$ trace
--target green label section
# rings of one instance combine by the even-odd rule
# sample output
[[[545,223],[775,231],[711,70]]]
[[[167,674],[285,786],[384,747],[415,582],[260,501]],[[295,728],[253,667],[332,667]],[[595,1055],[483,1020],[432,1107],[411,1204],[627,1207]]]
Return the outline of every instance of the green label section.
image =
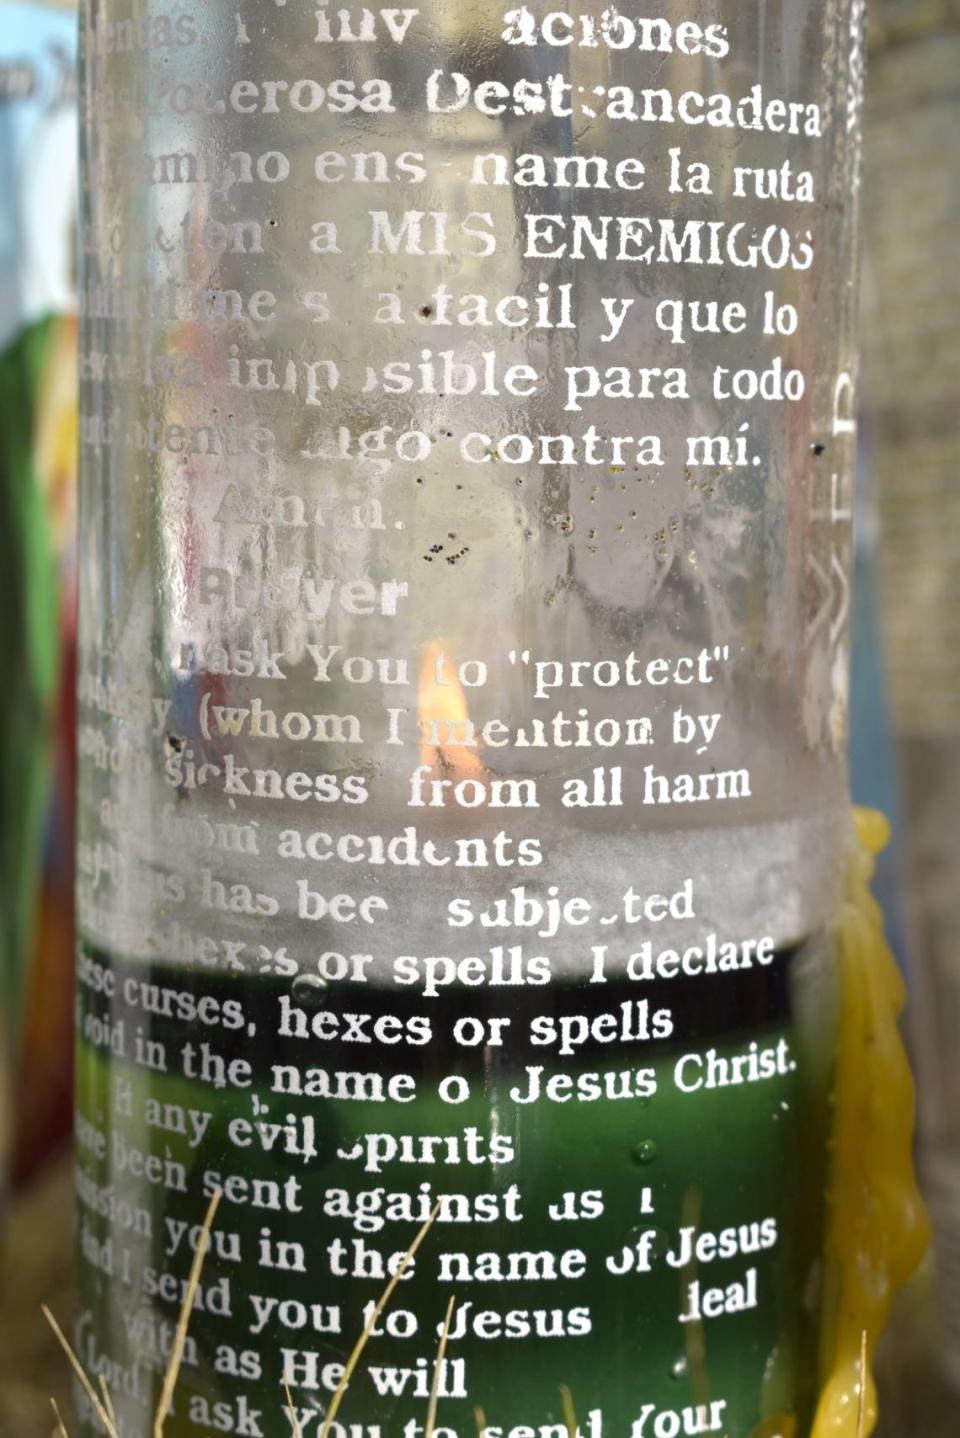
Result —
[[[83,1363],[107,1376],[121,1420],[144,1432],[161,1383],[206,1205],[215,1190],[223,1193],[194,1308],[167,1438],[226,1432],[289,1438],[281,1381],[288,1377],[304,1438],[318,1435],[348,1355],[404,1254],[432,1212],[436,1217],[376,1326],[345,1391],[331,1438],[422,1438],[431,1388],[437,1382],[439,1438],[560,1438],[565,1432],[560,1386],[569,1388],[582,1438],[648,1438],[714,1432],[732,1438],[806,1430],[815,1396],[817,1282],[828,1130],[832,1024],[829,1004],[809,1000],[826,946],[809,944],[779,955],[769,970],[666,985],[618,983],[434,996],[351,986],[326,989],[272,975],[214,975],[118,962],[90,949],[81,953],[78,1007],[78,1181],[81,1290],[76,1342]],[[445,1360],[437,1367],[439,1332],[453,1296]],[[665,1003],[684,1031],[658,1038]]]

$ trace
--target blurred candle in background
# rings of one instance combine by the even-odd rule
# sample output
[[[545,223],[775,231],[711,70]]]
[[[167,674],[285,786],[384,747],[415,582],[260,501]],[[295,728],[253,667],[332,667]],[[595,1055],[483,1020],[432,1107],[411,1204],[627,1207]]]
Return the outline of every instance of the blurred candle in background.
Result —
[[[0,655],[10,690],[0,716],[0,1113],[0,1180],[17,1184],[31,1176],[69,1134],[71,1112],[72,1035],[74,708],[76,450],[77,438],[75,253],[77,192],[76,19],[66,8],[32,3],[0,6],[0,170],[4,195],[0,228]]]

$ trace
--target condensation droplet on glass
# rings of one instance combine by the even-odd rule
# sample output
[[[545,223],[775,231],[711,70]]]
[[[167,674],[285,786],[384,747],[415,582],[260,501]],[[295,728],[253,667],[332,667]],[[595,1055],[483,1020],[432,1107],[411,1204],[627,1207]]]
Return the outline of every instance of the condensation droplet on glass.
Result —
[[[309,974],[300,974],[293,981],[291,988],[291,994],[301,1001],[316,1004],[324,1002],[326,997],[327,983],[319,975]]]
[[[635,1163],[641,1165],[645,1165],[651,1163],[657,1157],[657,1146],[654,1140],[650,1139],[645,1139],[640,1142],[634,1147],[632,1156]]]

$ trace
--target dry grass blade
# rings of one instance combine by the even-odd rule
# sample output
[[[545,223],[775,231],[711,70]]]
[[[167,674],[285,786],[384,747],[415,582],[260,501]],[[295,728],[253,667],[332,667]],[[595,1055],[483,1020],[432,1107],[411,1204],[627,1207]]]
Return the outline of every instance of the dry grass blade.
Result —
[[[303,1436],[296,1410],[292,1397],[288,1379],[285,1374],[283,1381],[283,1385],[292,1432],[292,1438],[303,1438]]]
[[[565,1426],[567,1430],[568,1438],[576,1438],[578,1427],[571,1390],[567,1385],[560,1385],[559,1389]]]
[[[485,1412],[481,1406],[475,1405],[473,1409],[474,1420],[477,1428],[478,1438],[482,1438],[487,1426],[487,1422]]]
[[[104,1407],[91,1382],[54,1316],[46,1305],[41,1305],[41,1311],[65,1353],[104,1428],[109,1438],[119,1438],[116,1428],[109,1414]]]
[[[416,1235],[398,1267],[395,1275],[389,1281],[348,1358],[343,1375],[333,1395],[318,1438],[329,1438],[329,1432],[351,1377],[375,1325],[386,1307],[395,1289],[435,1220],[441,1205],[439,1199],[430,1214]]]
[[[447,1308],[439,1340],[429,1400],[424,1434],[424,1438],[432,1438],[435,1429],[441,1372],[447,1344],[450,1326],[457,1296],[451,1295]]]
[[[56,1420],[56,1430],[57,1438],[70,1438],[65,1425],[57,1403],[55,1399],[51,1397],[50,1401]]]
[[[173,1343],[153,1424],[153,1438],[163,1438],[163,1427],[170,1408],[181,1365],[188,1325],[210,1239],[210,1234],[215,1216],[222,1194],[222,1190],[216,1190],[212,1196],[207,1210],[189,1276],[187,1288],[181,1308]]]
[[[866,1396],[867,1374],[867,1333],[864,1328],[861,1335],[858,1394],[856,1438],[865,1438],[866,1426]]]
[[[104,1404],[112,1423],[115,1428],[119,1427],[108,1386],[105,1376],[101,1373],[99,1376],[99,1384]]]

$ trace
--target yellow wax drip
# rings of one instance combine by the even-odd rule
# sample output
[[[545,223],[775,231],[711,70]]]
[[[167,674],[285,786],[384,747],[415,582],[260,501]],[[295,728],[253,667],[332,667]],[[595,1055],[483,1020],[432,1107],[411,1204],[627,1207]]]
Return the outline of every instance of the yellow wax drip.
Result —
[[[871,1370],[873,1350],[896,1288],[902,1285],[921,1259],[928,1240],[928,1224],[913,1174],[912,1149],[914,1102],[913,1083],[897,1021],[906,1000],[905,985],[884,937],[882,913],[869,888],[876,856],[887,843],[891,829],[881,814],[858,809],[854,815],[858,844],[852,857],[839,926],[839,958],[843,986],[832,1139],[832,1165],[824,1256],[821,1356],[822,1389],[811,1438],[855,1438],[873,1431],[877,1414],[876,1392]],[[866,1354],[862,1426],[857,1430],[863,1350]]]

